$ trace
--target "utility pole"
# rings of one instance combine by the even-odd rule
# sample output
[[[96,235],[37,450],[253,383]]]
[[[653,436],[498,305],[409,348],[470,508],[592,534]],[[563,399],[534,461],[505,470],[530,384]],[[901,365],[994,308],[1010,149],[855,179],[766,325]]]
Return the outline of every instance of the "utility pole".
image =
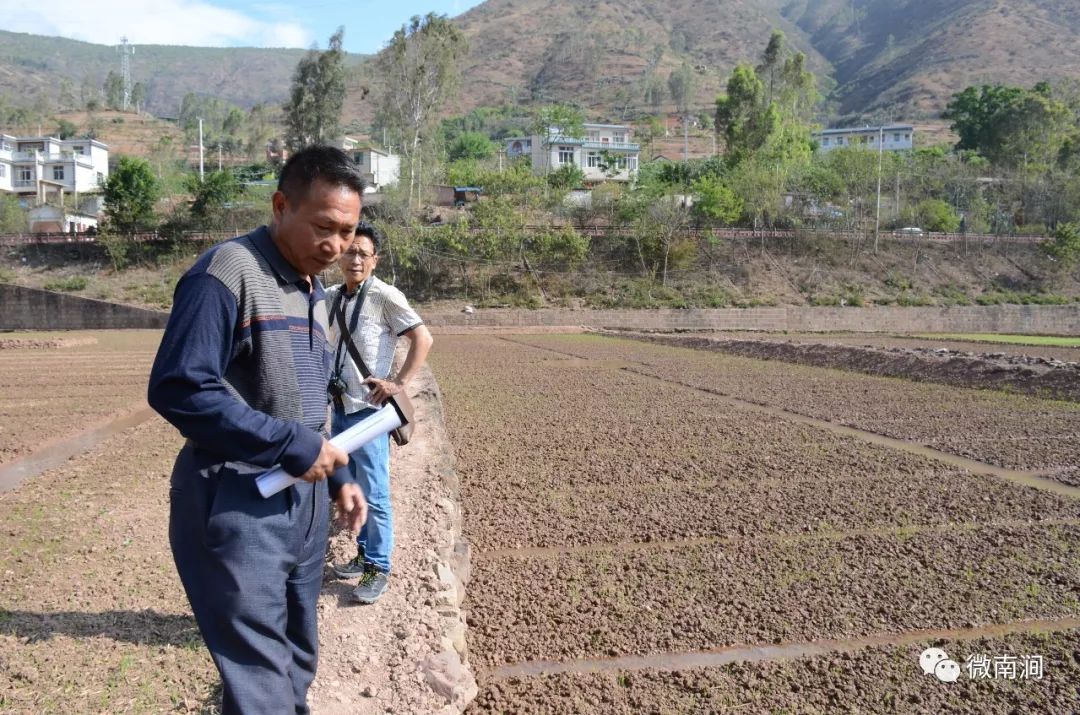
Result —
[[[689,107],[683,111],[683,163],[690,161],[690,114]]]
[[[877,187],[876,210],[875,222],[874,245],[874,252],[877,253],[878,249],[880,222],[881,198],[881,182],[883,151],[883,126],[879,126],[878,147],[878,158]]]
[[[203,122],[202,117],[198,118],[199,132],[199,168],[200,182],[204,181],[204,156],[203,133]]]

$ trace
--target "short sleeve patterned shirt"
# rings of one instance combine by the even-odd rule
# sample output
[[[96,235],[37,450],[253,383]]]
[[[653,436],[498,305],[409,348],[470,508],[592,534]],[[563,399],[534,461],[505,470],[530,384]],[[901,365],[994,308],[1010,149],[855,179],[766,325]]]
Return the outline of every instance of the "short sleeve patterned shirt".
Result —
[[[355,315],[360,288],[351,297],[346,293],[344,284],[331,287],[326,292],[327,310],[331,311],[337,302],[345,301],[345,317],[361,356],[373,376],[382,379],[388,378],[392,371],[398,337],[423,323],[400,290],[372,276],[359,316]],[[359,370],[341,341],[340,326],[336,315],[330,315],[330,336],[334,354],[334,367],[339,369],[348,389],[342,399],[346,413],[350,414],[369,407],[378,407],[366,401],[369,391]]]

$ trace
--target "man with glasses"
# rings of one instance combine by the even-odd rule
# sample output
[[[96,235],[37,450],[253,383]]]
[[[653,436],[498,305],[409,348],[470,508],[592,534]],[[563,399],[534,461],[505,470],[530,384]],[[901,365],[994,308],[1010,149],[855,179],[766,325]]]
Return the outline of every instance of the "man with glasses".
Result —
[[[370,415],[390,397],[402,391],[424,364],[433,341],[431,334],[400,290],[373,276],[383,238],[373,225],[361,220],[352,246],[342,253],[339,263],[345,283],[328,289],[326,299],[330,311],[331,341],[334,351],[330,390],[333,400],[332,433],[336,435]],[[357,554],[351,561],[333,566],[334,573],[341,579],[360,578],[352,596],[360,603],[371,604],[380,598],[388,587],[393,543],[393,523],[389,478],[389,440],[387,436],[368,443],[350,455],[349,469],[368,501],[368,518],[357,536]],[[398,337],[409,339],[409,349],[399,371],[391,377]],[[365,379],[344,342],[351,338],[370,376]]]

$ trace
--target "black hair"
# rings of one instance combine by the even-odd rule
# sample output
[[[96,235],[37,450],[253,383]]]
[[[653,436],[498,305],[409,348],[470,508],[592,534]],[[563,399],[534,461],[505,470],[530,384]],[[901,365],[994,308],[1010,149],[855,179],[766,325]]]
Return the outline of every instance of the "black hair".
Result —
[[[356,236],[366,236],[371,240],[375,254],[380,253],[384,240],[383,234],[371,223],[365,220],[361,220],[357,225],[355,232]]]
[[[327,145],[313,145],[300,150],[289,158],[281,170],[277,188],[291,201],[302,201],[306,196],[311,185],[318,180],[327,182],[334,186],[349,188],[362,196],[367,183],[357,164],[343,150]]]

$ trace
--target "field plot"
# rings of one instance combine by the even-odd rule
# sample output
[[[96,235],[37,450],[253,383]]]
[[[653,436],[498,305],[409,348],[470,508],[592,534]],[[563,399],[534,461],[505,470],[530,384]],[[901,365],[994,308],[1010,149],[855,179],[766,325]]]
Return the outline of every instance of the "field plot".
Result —
[[[924,445],[1010,469],[1046,471],[1052,477],[1080,485],[1080,404],[868,376],[844,371],[768,362],[646,344],[628,340],[606,340],[593,335],[573,336],[520,336],[519,341],[545,349],[555,349],[583,359],[598,357],[631,361],[633,369],[673,384],[713,391],[744,400]]]
[[[117,713],[208,712],[215,701],[216,673],[200,638],[171,559],[167,537],[168,475],[182,438],[160,418],[134,422],[59,467],[41,472],[0,498],[0,713]],[[4,337],[22,346],[0,348],[0,412],[3,428],[1,460],[13,465],[31,450],[50,451],[48,445],[145,406],[146,379],[161,333],[136,331],[63,333]]]
[[[594,336],[443,337],[432,361],[444,393],[448,426],[458,457],[467,534],[476,548],[468,597],[470,658],[480,669],[481,691],[474,712],[749,712],[910,711],[928,706],[956,712],[1074,712],[1080,704],[1080,495],[1039,475],[1006,475],[993,466],[1075,466],[1077,452],[1063,437],[1078,432],[1078,406],[715,355]],[[917,656],[930,645],[945,647],[955,659],[985,650],[990,656],[1039,654],[1047,672],[1037,679],[942,683],[920,671]],[[932,444],[969,458],[964,469],[933,450],[897,448],[856,430],[839,431],[806,415]],[[1033,422],[1051,438],[1014,442],[1009,452],[990,440]],[[950,419],[926,419],[932,401]]]
[[[0,350],[0,463],[8,462],[40,448],[44,444],[145,405],[147,376],[160,339],[159,331],[82,331],[78,333],[41,333],[0,336],[0,343],[18,346]]]

